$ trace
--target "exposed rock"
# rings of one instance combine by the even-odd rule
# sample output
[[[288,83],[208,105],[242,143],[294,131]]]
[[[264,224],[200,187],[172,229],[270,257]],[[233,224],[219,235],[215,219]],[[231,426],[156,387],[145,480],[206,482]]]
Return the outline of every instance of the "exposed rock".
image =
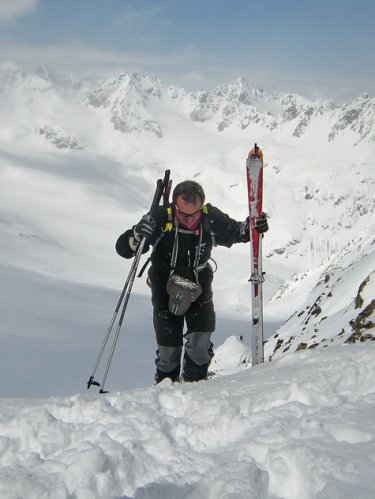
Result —
[[[60,149],[69,149],[75,151],[85,149],[80,139],[60,129],[56,129],[46,126],[39,129],[39,133],[45,137],[48,141]]]

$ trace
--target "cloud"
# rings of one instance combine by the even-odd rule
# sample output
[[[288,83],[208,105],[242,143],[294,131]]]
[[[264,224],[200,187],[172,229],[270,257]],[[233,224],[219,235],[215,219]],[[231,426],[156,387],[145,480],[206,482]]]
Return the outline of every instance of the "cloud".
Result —
[[[185,73],[193,72],[199,70],[188,68],[189,64],[199,61],[199,53],[193,54],[191,47],[185,48],[180,51],[174,50],[166,53],[134,51],[112,51],[79,44],[45,45],[29,45],[10,43],[5,43],[0,46],[0,60],[10,60],[27,70],[31,70],[40,65],[45,64],[58,70],[84,74],[93,73],[101,73],[110,71],[127,70],[149,73],[165,68],[181,69]]]
[[[187,45],[179,50],[175,48],[167,52],[147,51],[113,51],[80,44],[44,45],[31,45],[4,43],[0,45],[0,61],[10,60],[18,65],[21,69],[32,72],[39,66],[44,64],[56,71],[77,79],[91,75],[106,77],[110,74],[125,71],[137,72],[143,74],[156,74],[164,83],[184,88],[188,91],[213,88],[241,76],[245,77],[255,86],[260,87],[267,91],[277,91],[297,93],[308,98],[332,98],[341,102],[347,102],[355,98],[364,91],[374,94],[375,86],[370,76],[362,76],[361,80],[347,77],[344,86],[342,75],[323,72],[298,73],[293,71],[270,71],[260,65],[255,68],[227,63],[217,54],[200,52],[193,44]]]
[[[0,21],[6,21],[11,20],[16,17],[21,16],[36,8],[38,4],[39,0],[1,0],[0,5]]]

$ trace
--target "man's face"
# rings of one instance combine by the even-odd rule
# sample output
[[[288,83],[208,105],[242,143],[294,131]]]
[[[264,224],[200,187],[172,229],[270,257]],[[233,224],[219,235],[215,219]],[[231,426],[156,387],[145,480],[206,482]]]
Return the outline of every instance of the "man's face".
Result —
[[[195,230],[199,225],[201,220],[202,214],[201,210],[203,203],[202,199],[198,197],[195,202],[187,202],[179,195],[176,200],[175,206],[176,210],[175,211],[176,217],[180,225],[185,228],[191,230]]]

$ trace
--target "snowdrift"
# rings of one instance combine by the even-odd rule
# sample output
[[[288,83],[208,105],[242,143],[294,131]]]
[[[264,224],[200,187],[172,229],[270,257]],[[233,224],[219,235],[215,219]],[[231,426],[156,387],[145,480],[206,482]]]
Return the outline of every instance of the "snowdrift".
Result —
[[[375,423],[373,416],[375,409],[375,353],[373,344],[334,347],[307,353],[290,354],[281,359],[232,375],[215,377],[209,381],[192,384],[171,384],[168,380],[154,387],[121,393],[40,400],[0,400],[0,494],[2,498],[13,499],[24,497],[30,499],[107,498],[165,499],[272,498],[299,499],[322,498],[337,499],[374,498]]]

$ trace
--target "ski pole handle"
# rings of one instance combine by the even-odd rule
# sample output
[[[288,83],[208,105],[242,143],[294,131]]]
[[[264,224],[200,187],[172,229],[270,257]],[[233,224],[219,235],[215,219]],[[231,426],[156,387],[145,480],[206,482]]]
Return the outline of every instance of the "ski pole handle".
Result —
[[[172,182],[170,179],[170,170],[166,170],[163,182],[163,206],[166,208],[168,205]]]
[[[170,170],[166,170],[165,172],[164,179],[159,179],[157,180],[157,184],[152,203],[151,204],[150,212],[151,212],[158,207],[161,199],[164,195],[164,204],[168,203],[167,198],[168,200],[167,195],[169,198],[170,180],[169,181],[170,174]]]
[[[162,195],[163,189],[163,181],[162,179],[158,179],[157,182],[157,184],[154,195],[151,205],[150,211],[152,211],[158,206]]]

